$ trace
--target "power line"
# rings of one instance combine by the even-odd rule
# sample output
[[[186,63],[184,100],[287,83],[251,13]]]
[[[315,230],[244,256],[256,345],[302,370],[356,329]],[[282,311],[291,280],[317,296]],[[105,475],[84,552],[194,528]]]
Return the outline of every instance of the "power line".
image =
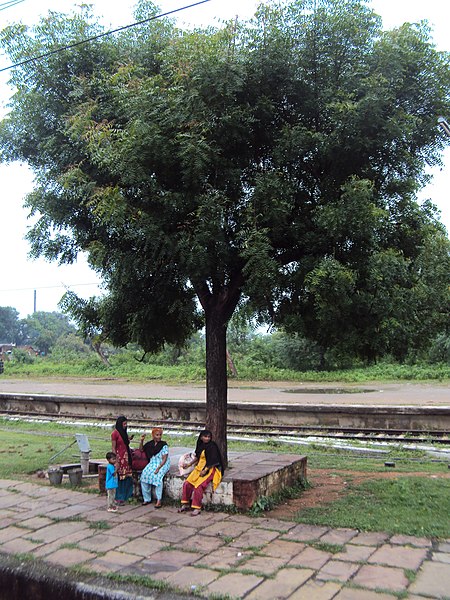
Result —
[[[95,285],[97,286],[101,284],[101,282],[93,282],[89,283],[67,284],[62,283],[58,285],[41,286],[37,286],[22,288],[0,289],[0,293],[13,292],[23,291],[38,290],[49,289],[68,288],[84,286],[90,286]]]
[[[25,1],[23,0],[9,0],[11,1],[1,3],[0,6],[0,11],[6,10],[6,9],[21,3]]]
[[[14,68],[22,66],[58,53],[90,42],[115,33],[164,17],[180,12],[211,1],[212,0],[201,0],[197,2],[163,13],[157,15],[119,28],[90,37],[56,49],[38,56],[24,60],[24,61],[16,63],[0,69],[0,73]],[[24,0],[17,0],[18,2]]]

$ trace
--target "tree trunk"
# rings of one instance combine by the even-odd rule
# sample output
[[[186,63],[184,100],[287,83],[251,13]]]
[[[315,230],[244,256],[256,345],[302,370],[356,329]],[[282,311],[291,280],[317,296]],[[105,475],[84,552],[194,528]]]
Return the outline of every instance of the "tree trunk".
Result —
[[[234,377],[237,377],[238,375],[234,362],[231,355],[227,349],[226,354],[226,355],[228,367],[231,373]]]
[[[226,354],[226,333],[227,321],[220,306],[215,305],[205,312],[206,322],[206,427],[211,430],[213,437],[219,448],[224,462],[224,467],[228,465],[227,448],[227,377]]]
[[[95,351],[98,355],[102,362],[108,367],[110,367],[110,364],[108,360],[101,347],[101,342],[99,341],[92,341],[92,345]]]

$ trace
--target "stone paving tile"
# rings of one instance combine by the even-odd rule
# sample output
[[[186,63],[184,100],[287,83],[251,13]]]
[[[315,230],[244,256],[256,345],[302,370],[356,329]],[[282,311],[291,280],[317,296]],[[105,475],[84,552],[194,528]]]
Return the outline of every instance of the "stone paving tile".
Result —
[[[162,550],[152,557],[147,560],[150,561],[156,561],[164,565],[169,565],[177,568],[177,569],[187,565],[190,565],[198,560],[198,555],[194,553],[189,552],[185,552],[181,550],[176,549],[166,551]]]
[[[155,539],[163,541],[170,543],[177,543],[187,539],[191,538],[196,535],[197,529],[180,526],[173,525],[171,526],[161,527],[153,530],[143,536],[144,537],[150,539]]]
[[[213,594],[219,594],[233,598],[243,598],[247,594],[259,584],[263,581],[263,578],[252,575],[245,575],[237,573],[231,573],[218,578],[206,587],[207,598]]]
[[[278,519],[264,518],[255,518],[252,524],[257,527],[265,529],[274,530],[280,532],[286,532],[292,529],[296,526],[296,522],[291,522],[283,521]]]
[[[69,567],[78,564],[83,563],[95,557],[95,554],[84,550],[68,548],[62,548],[51,554],[46,556],[46,561],[65,567]]]
[[[341,528],[335,529],[329,531],[320,537],[320,542],[338,545],[344,545],[357,535],[358,531],[352,529]]]
[[[34,549],[43,544],[22,538],[16,538],[1,544],[3,545],[1,547],[2,552],[5,552],[13,554],[28,553],[32,552]]]
[[[150,525],[146,525],[141,522],[129,522],[126,518],[124,521],[112,527],[109,531],[112,535],[123,536],[128,538],[143,537],[155,529],[155,526]]]
[[[359,544],[369,546],[377,546],[383,543],[389,538],[389,534],[381,532],[361,532],[351,540],[351,544]]]
[[[432,544],[431,540],[426,538],[416,537],[405,535],[401,535],[397,534],[392,536],[389,541],[390,544],[406,545],[410,545],[416,547],[431,548]]]
[[[256,520],[257,522],[257,518],[239,514],[235,514],[233,515],[228,515],[226,516],[226,520],[230,522],[245,523],[249,524],[254,527]]]
[[[248,570],[268,576],[270,576],[277,571],[286,565],[285,561],[281,558],[273,558],[269,561],[267,557],[259,556],[253,556],[246,561],[235,568],[238,570]]]
[[[8,517],[4,517],[0,516],[0,530],[15,525],[17,521],[17,516],[16,518]]]
[[[12,487],[19,492],[24,495],[31,495],[38,494],[41,488],[46,489],[44,486],[42,486],[28,482],[24,481],[23,482],[17,483],[13,486],[10,487]]]
[[[177,572],[182,568],[190,565],[192,561],[196,558],[194,554],[190,553],[186,553],[178,550],[172,551],[161,551],[156,553],[148,558],[144,559],[139,558],[139,560],[124,566],[121,570],[121,574],[134,575],[149,575],[153,578],[156,573],[159,578],[165,578],[167,573]]]
[[[156,526],[158,527],[170,525],[176,522],[179,525],[178,520],[174,520],[166,517],[171,517],[172,515],[166,515],[160,512],[156,512],[150,515],[148,514],[141,515],[143,516],[136,517],[135,521],[143,523],[147,525]],[[188,520],[188,526],[188,527],[190,523]]]
[[[167,523],[176,523],[191,527],[193,523],[201,523],[202,527],[206,527],[217,523],[221,523],[227,520],[228,516],[223,513],[212,512],[203,510],[200,516],[192,517],[192,512],[178,513],[178,509],[172,509],[158,512],[158,515],[164,516]]]
[[[27,533],[27,529],[20,528],[13,525],[0,530],[0,543],[4,543],[13,539],[21,537]]]
[[[450,567],[445,563],[432,562],[426,561],[417,575],[416,579],[411,585],[409,591],[414,594],[421,594],[435,598],[450,598]]]
[[[88,526],[83,521],[63,521],[41,528],[38,533],[39,538],[48,543],[66,538],[70,534],[88,529]]]
[[[79,516],[91,511],[92,509],[91,507],[81,504],[76,504],[71,506],[67,506],[58,510],[46,511],[49,516],[54,519],[68,519]]]
[[[266,546],[262,551],[264,555],[272,557],[277,557],[289,559],[297,555],[305,549],[305,544],[298,542],[294,542],[286,541],[282,539],[276,539]]]
[[[437,547],[440,552],[445,552],[450,553],[450,542],[440,542]]]
[[[382,593],[377,593],[373,591],[353,588],[343,588],[339,593],[333,600],[396,600],[398,597],[390,594]],[[408,600],[410,600],[410,596],[408,594]],[[424,600],[423,598],[420,600]]]
[[[44,515],[49,511],[54,511],[54,505],[56,505],[56,509],[60,509],[67,508],[67,504],[63,503],[53,503],[49,504],[48,499],[41,499],[43,498],[33,499],[27,498],[26,501],[21,502],[17,503],[17,507],[26,511],[32,511],[41,510]]]
[[[21,521],[21,525],[29,529],[33,530],[37,530],[41,528],[49,525],[53,523],[51,519],[42,516],[32,517],[32,518]]]
[[[217,522],[206,526],[202,528],[202,535],[216,536],[219,535],[226,537],[237,538],[243,533],[247,531],[251,528],[251,523],[243,522],[239,522],[228,520],[227,521]]]
[[[334,558],[338,560],[356,562],[364,562],[376,551],[376,547],[372,546],[368,546],[347,544],[344,547],[343,551],[338,553],[334,554]]]
[[[46,517],[51,518],[51,514],[53,509],[58,510],[66,505],[60,504],[52,504],[50,508],[46,502],[36,508],[28,510],[23,507],[18,507],[20,514],[20,519],[25,520],[30,519],[36,517]]]
[[[96,496],[85,494],[83,494],[83,497],[81,502],[86,505],[88,505],[94,508],[99,508],[103,507],[107,505],[106,496],[99,496],[101,495]]]
[[[0,498],[0,508],[4,509],[5,508],[16,507],[18,503],[18,501],[17,494],[12,494],[10,493],[6,495],[1,497]]]
[[[167,543],[162,541],[154,540],[143,538],[135,538],[134,540],[128,541],[121,546],[117,548],[118,551],[126,553],[133,554],[143,557],[147,557],[159,552],[162,548],[167,546]]]
[[[117,536],[111,535],[108,533],[98,533],[90,537],[79,542],[78,544],[80,548],[97,552],[106,552],[117,548],[128,542],[128,538]]]
[[[120,512],[114,513],[108,513],[106,508],[98,509],[96,508],[82,515],[83,519],[89,522],[104,521],[110,522],[114,525],[118,524],[122,522],[122,518]]]
[[[327,581],[323,581],[309,580],[292,594],[289,596],[288,600],[332,600],[342,587],[342,585],[335,582]]]
[[[184,550],[191,550],[203,553],[208,553],[212,551],[216,550],[224,545],[223,539],[219,538],[208,537],[200,535],[197,535],[191,539],[184,540],[183,545]]]
[[[316,577],[317,579],[326,580],[334,580],[346,582],[362,567],[359,564],[334,560],[330,560],[317,572]]]
[[[287,598],[313,575],[314,571],[307,569],[282,569],[277,574],[274,579],[268,579],[256,587],[246,598],[246,600],[283,600]]]
[[[175,586],[180,589],[188,592],[190,591],[199,593],[201,589],[211,583],[219,577],[219,573],[207,569],[195,568],[187,566],[175,572],[167,574],[165,581],[169,584]]]
[[[257,547],[264,546],[269,543],[273,540],[278,537],[279,533],[274,531],[259,529],[254,528],[247,531],[235,539],[230,543],[230,546],[240,548],[244,548]]]
[[[249,552],[241,552],[237,549],[226,546],[203,556],[195,561],[195,565],[219,569],[234,568],[239,562],[248,557],[251,557],[253,554]]]
[[[310,541],[317,540],[326,533],[329,529],[328,527],[311,525],[300,524],[295,527],[283,535],[283,539],[291,540],[306,541]]]
[[[373,590],[375,589],[379,589],[396,592],[402,592],[407,589],[409,583],[402,569],[386,567],[375,565],[363,565],[353,579],[353,583]]]
[[[76,531],[70,535],[66,535],[51,542],[45,542],[38,537],[39,532],[33,532],[26,536],[28,540],[39,542],[42,544],[33,551],[33,555],[37,557],[44,558],[48,555],[56,551],[64,544],[77,544],[88,536],[94,534],[94,531],[85,530]]]
[[[432,552],[431,560],[433,561],[440,562],[448,564],[450,564],[450,553],[446,553],[434,552],[433,554]]]
[[[0,480],[0,488],[8,488],[12,486],[20,484],[21,482],[20,480],[6,479],[2,480]]]
[[[306,547],[304,550],[295,556],[288,562],[288,566],[297,566],[315,569],[317,570],[321,568],[332,556],[330,553],[322,551],[312,547]]]
[[[157,509],[154,508],[154,505],[146,506],[139,505],[133,508],[126,511],[127,517],[130,520],[134,520],[138,519],[142,517],[147,517],[151,518],[159,514]],[[119,511],[121,508],[119,506]],[[161,512],[161,509],[158,511]]]
[[[86,566],[91,570],[102,573],[117,572],[124,568],[142,561],[141,557],[130,554],[118,552],[113,550],[106,553],[104,556],[98,557],[91,561]]]
[[[386,544],[377,549],[368,560],[369,563],[382,564],[407,569],[417,570],[425,559],[428,551],[426,548],[417,548],[398,546],[393,546]]]

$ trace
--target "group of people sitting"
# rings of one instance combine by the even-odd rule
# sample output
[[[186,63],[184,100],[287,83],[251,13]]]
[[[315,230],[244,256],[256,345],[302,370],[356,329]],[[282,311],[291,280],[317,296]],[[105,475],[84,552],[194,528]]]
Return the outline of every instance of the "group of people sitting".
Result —
[[[183,485],[180,512],[184,512],[192,509],[191,516],[198,516],[201,511],[203,495],[210,481],[214,491],[221,481],[224,469],[221,455],[218,446],[212,439],[212,433],[208,430],[202,430],[198,437],[195,450],[191,460],[183,465],[186,469],[192,469]],[[127,430],[128,424],[125,416],[120,416],[111,435],[112,451],[107,453],[106,457],[108,461],[106,473],[107,508],[108,512],[117,512],[117,507],[126,503],[133,495],[133,483],[132,452],[130,446],[133,435],[128,435]],[[141,434],[139,450],[144,453],[148,461],[141,474],[140,481],[144,506],[151,504],[153,494],[155,498],[155,508],[161,508],[162,502],[164,477],[170,468],[170,458],[168,444],[162,439],[163,429],[155,426],[152,430],[152,439],[145,443],[146,434]]]

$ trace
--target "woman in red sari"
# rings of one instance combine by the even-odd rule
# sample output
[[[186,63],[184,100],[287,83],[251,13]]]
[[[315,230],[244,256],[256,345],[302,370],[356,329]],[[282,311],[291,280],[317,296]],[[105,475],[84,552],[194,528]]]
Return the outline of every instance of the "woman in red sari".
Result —
[[[112,451],[116,454],[118,478],[118,487],[116,493],[116,500],[117,504],[122,505],[133,495],[132,460],[129,444],[133,436],[128,436],[127,431],[127,420],[125,416],[120,416],[116,421],[115,427],[111,435],[112,447]]]

